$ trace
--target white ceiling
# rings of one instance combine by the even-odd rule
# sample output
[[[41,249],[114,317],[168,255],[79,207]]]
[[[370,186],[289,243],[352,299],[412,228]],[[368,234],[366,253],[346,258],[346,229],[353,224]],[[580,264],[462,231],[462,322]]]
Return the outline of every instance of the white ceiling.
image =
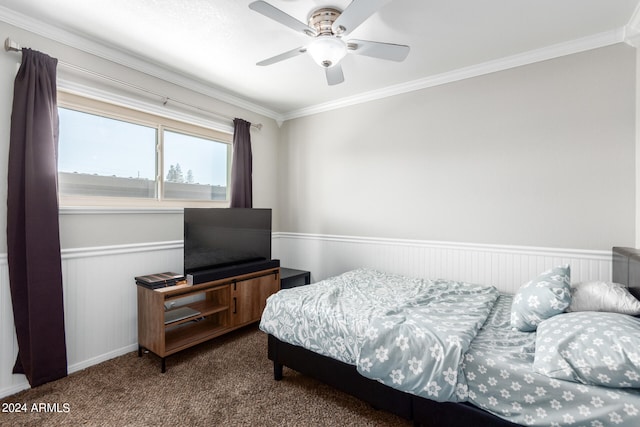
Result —
[[[383,7],[349,36],[353,38],[410,45],[411,50],[407,59],[400,63],[349,54],[342,62],[346,82],[335,86],[328,86],[322,69],[305,54],[267,67],[255,66],[256,62],[306,44],[310,39],[251,10],[246,0],[0,0],[1,8],[78,36],[136,56],[158,66],[189,77],[229,95],[231,99],[257,106],[277,118],[288,118],[329,105],[346,104],[427,86],[457,76],[486,72],[622,41],[637,27],[635,13],[639,0],[395,0]],[[305,23],[311,11],[323,6],[347,7],[350,0],[267,0],[274,6]]]

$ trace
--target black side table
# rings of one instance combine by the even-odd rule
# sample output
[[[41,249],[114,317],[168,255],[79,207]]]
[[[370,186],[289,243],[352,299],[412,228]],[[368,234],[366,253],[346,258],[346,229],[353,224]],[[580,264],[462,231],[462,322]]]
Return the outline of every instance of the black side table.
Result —
[[[310,284],[310,272],[306,271],[287,268],[281,267],[280,269],[281,289],[286,289],[306,285]]]

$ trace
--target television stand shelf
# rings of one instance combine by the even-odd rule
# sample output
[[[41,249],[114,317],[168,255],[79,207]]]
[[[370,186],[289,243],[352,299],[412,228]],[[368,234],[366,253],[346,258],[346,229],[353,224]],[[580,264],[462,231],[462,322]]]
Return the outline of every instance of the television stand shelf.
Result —
[[[250,273],[233,276],[194,285],[177,285],[153,290],[142,286],[137,286],[138,310],[138,356],[141,357],[144,349],[148,350],[161,358],[161,373],[166,371],[166,357],[259,320],[268,297],[280,289],[280,268],[276,267]],[[166,320],[165,314],[174,309],[189,307],[186,317],[180,316],[174,321]],[[165,310],[168,304],[172,309]]]

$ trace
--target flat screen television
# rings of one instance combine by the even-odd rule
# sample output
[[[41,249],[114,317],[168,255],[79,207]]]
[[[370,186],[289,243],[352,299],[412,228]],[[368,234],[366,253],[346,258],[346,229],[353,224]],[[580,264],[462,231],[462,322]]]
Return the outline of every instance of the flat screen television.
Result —
[[[233,266],[253,262],[271,260],[271,248],[272,214],[271,209],[233,208],[184,208],[184,265],[185,275],[201,271]]]

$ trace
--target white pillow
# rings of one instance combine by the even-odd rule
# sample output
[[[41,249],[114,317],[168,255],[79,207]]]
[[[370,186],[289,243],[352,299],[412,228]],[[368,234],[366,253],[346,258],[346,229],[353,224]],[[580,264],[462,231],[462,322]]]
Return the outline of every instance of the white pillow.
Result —
[[[583,282],[571,284],[571,302],[567,310],[568,312],[587,311],[595,311],[612,312],[633,315],[640,315],[640,301],[635,298],[623,285],[617,283],[596,281]]]

